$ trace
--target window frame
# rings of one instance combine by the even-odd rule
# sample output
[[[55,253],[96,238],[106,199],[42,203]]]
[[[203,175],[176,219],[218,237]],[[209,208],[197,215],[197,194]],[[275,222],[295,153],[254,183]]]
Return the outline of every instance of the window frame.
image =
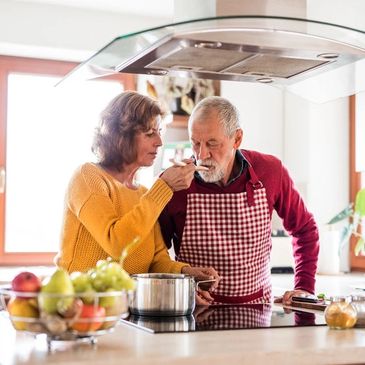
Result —
[[[357,192],[361,189],[362,185],[362,173],[356,171],[356,150],[357,152],[356,143],[356,117],[357,119],[356,110],[356,95],[352,95],[350,98],[349,111],[350,115],[349,126],[350,151],[349,158],[350,159],[349,163],[350,169],[349,173],[350,179],[350,184],[349,201],[354,203],[356,196]],[[350,271],[358,271],[365,272],[365,255],[355,256],[354,250],[357,240],[355,237],[351,237],[350,242]]]
[[[20,57],[8,56],[0,56],[0,152],[0,167],[4,167],[6,172],[6,144],[8,88],[8,75],[15,72],[18,73],[43,75],[52,76],[64,76],[79,64],[75,62]],[[0,191],[0,266],[43,265],[52,265],[56,252],[5,252],[5,210],[6,188],[6,182],[3,194]],[[128,74],[118,74],[100,78],[102,80],[115,80],[120,82],[123,86],[125,90],[136,90],[136,84],[134,75]]]

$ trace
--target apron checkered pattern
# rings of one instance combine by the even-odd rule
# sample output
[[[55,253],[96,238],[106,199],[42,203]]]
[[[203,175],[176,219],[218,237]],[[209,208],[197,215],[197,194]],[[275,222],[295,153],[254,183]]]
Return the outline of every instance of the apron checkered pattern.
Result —
[[[272,312],[271,305],[253,304],[247,304],[249,305],[227,306],[209,306],[208,309],[210,312],[209,316],[203,320],[196,319],[196,328],[200,330],[214,330],[225,329],[248,328],[255,328],[270,327],[271,321],[271,314]]]
[[[178,260],[186,262],[193,266],[214,267],[222,278],[217,289],[213,294],[216,303],[262,303],[271,301],[271,287],[269,261],[271,246],[271,219],[265,189],[260,182],[251,184],[251,191],[231,194],[209,194],[193,193],[188,195],[187,202],[187,215]],[[253,204],[247,201],[252,196]]]

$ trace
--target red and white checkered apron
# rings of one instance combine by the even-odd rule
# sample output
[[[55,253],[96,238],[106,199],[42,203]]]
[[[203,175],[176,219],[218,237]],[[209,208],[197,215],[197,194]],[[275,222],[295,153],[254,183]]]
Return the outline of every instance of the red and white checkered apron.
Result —
[[[212,295],[217,303],[262,303],[271,301],[271,286],[269,262],[271,247],[271,219],[265,189],[254,172],[253,167],[249,166],[250,179],[246,186],[246,192],[238,193],[212,194],[190,193],[187,198],[187,214],[178,260],[186,262],[193,266],[214,267],[222,278],[218,287]]]

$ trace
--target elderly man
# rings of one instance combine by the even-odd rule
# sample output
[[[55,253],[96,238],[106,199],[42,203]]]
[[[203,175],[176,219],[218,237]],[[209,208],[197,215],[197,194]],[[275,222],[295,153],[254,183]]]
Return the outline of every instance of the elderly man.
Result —
[[[289,304],[293,295],[314,293],[316,269],[319,247],[317,226],[311,213],[309,213],[288,172],[279,159],[273,156],[239,148],[243,137],[236,108],[227,100],[221,97],[208,97],[196,105],[189,120],[189,134],[196,164],[207,167],[206,171],[202,170],[196,171],[191,185],[188,189],[176,192],[160,216],[160,223],[165,242],[169,248],[173,242],[177,260],[187,262],[194,266],[212,266],[217,270],[221,278],[218,288],[213,293],[215,303],[258,303],[272,301],[269,261],[271,248],[271,219],[274,208],[282,219],[285,229],[293,236],[293,252],[295,260],[295,280],[294,289],[283,293],[283,303]]]

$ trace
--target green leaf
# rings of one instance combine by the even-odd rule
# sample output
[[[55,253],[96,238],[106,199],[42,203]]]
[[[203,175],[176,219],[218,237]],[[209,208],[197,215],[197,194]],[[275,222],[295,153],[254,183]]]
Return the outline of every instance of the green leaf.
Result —
[[[355,203],[355,212],[359,214],[361,218],[362,217],[365,217],[365,188],[357,192]]]
[[[359,238],[359,240],[358,240],[354,249],[355,256],[358,256],[360,252],[363,252],[364,251],[365,241],[363,238]]]
[[[330,220],[327,224],[330,225],[336,223],[345,219],[349,217],[353,214],[353,203],[350,203],[347,207]]]
[[[339,255],[340,255],[343,248],[350,238],[353,231],[353,226],[354,225],[350,224],[347,226],[343,227],[341,234],[340,241],[338,249],[339,251]]]
[[[352,228],[353,228],[352,224],[347,225],[349,226],[343,227],[340,240],[340,244],[345,243],[350,239],[352,232]]]

